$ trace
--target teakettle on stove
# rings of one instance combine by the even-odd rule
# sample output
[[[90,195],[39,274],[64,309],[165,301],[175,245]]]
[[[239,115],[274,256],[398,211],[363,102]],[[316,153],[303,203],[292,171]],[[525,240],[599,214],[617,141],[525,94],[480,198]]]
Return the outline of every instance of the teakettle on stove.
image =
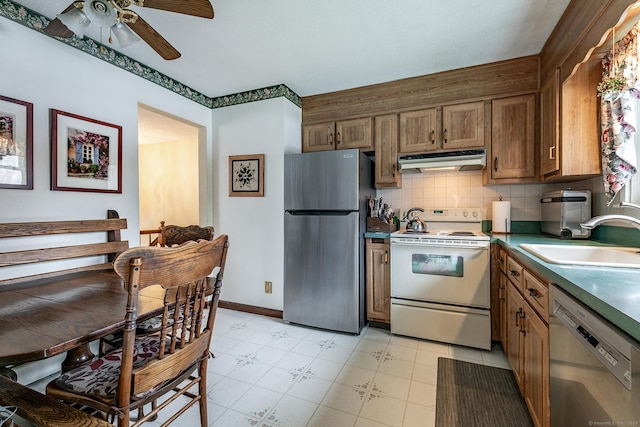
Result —
[[[407,232],[418,233],[427,233],[427,228],[426,223],[422,220],[416,215],[410,216],[412,212],[417,211],[424,212],[424,209],[420,208],[410,208],[403,219],[403,221],[407,221],[406,230]]]

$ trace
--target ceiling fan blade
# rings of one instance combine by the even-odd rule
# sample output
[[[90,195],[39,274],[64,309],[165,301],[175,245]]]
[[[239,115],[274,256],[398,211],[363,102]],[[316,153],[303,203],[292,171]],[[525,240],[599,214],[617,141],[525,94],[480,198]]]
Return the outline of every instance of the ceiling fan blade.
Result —
[[[144,0],[144,7],[151,8],[178,13],[190,15],[204,18],[213,19],[214,13],[212,6],[209,0]]]
[[[72,37],[74,33],[70,30],[57,18],[55,18],[45,27],[43,31],[50,36],[54,36],[64,38],[68,38]],[[75,8],[74,3],[72,3],[61,13],[65,13]]]
[[[171,60],[179,58],[181,55],[172,45],[145,21],[139,16],[138,17],[135,22],[127,24],[134,32],[152,48],[163,58],[166,60]]]

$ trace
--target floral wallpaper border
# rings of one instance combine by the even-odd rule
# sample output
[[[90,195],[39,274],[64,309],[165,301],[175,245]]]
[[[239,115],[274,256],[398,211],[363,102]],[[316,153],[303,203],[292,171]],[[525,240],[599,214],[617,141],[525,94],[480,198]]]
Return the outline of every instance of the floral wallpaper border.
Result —
[[[176,80],[153,69],[94,40],[87,38],[80,39],[75,35],[68,39],[53,37],[57,40],[147,80],[175,93],[183,96],[192,101],[213,109],[280,97],[284,97],[298,107],[302,106],[301,98],[286,85],[282,84],[214,98],[209,97],[191,88]],[[6,18],[46,35],[43,30],[50,22],[48,18],[10,0],[0,0],[0,15]]]

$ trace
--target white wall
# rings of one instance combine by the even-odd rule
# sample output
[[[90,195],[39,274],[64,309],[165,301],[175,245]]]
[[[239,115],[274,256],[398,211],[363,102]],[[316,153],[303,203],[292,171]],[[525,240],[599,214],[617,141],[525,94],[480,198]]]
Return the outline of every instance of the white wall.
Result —
[[[198,144],[197,140],[171,141],[139,145],[139,166],[140,176],[139,187],[140,221],[141,229],[153,230],[158,228],[162,220],[167,225],[171,224],[182,225],[200,224],[199,211],[199,186]]]
[[[131,246],[137,246],[139,241],[137,116],[139,102],[201,125],[207,130],[207,158],[211,160],[211,110],[134,75],[9,20],[0,19],[0,39],[12,47],[3,57],[1,67],[0,94],[34,103],[34,190],[14,190],[0,189],[0,222],[23,221],[49,219],[105,218],[107,209],[116,209],[128,222],[128,230],[124,232],[122,238],[129,241]],[[49,108],[53,108],[122,126],[123,130],[122,194],[88,193],[50,190],[50,153]],[[211,182],[210,166],[206,182]],[[212,215],[209,211],[207,220],[212,222]],[[207,194],[212,194],[210,185]]]
[[[283,303],[283,264],[284,242],[283,238],[284,176],[284,153],[301,151],[301,110],[283,97],[213,110],[213,116],[215,173],[214,180],[216,198],[214,212],[216,234],[228,234],[230,243],[221,295],[221,300],[281,310]],[[264,197],[228,197],[228,156],[245,154],[265,154],[265,186]],[[264,294],[264,281],[273,281],[273,294]]]

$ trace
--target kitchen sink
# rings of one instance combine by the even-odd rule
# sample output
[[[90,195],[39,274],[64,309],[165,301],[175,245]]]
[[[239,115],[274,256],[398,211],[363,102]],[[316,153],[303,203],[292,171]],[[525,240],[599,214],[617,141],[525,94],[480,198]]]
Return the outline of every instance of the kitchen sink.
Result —
[[[576,245],[523,244],[518,245],[523,249],[548,263],[607,267],[640,268],[640,248],[628,247],[602,246]]]

